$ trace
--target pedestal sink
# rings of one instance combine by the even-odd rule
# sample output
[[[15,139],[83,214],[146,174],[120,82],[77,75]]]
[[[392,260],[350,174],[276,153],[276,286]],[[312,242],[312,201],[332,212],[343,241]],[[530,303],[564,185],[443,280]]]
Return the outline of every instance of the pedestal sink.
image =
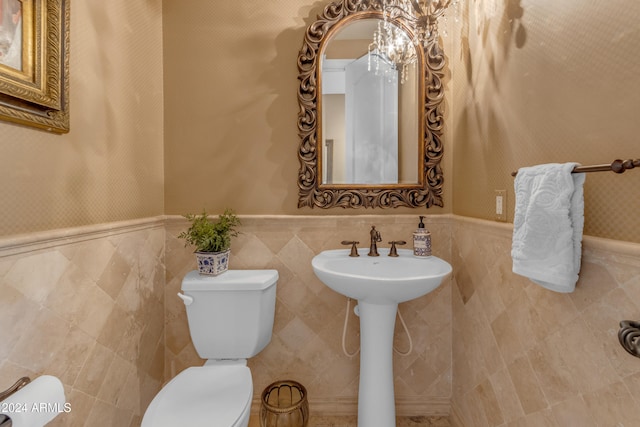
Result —
[[[322,252],[313,258],[312,265],[315,273],[322,282],[335,291],[358,301],[361,331],[360,373],[358,404],[358,427],[392,427],[396,426],[393,375],[393,337],[398,303],[414,299],[427,294],[437,288],[452,269],[449,263],[434,256],[423,258],[414,257],[411,250],[398,250],[399,257],[388,257],[389,249],[379,249],[380,257],[367,257],[368,249],[360,248],[358,257],[350,257],[347,249],[330,250]]]

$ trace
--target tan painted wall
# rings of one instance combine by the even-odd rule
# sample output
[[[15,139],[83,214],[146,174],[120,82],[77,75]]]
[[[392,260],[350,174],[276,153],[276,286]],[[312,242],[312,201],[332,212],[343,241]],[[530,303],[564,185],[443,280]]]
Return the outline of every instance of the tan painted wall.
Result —
[[[61,136],[2,122],[0,130],[0,236],[158,215],[163,213],[162,51],[161,40],[162,22],[160,0],[148,0],[143,2],[90,0],[71,2],[70,108],[71,116],[71,132]]]
[[[306,26],[315,19],[325,2],[308,3],[289,0],[274,4],[248,1],[220,4],[202,0],[164,3],[164,24],[158,2],[81,2],[72,4],[71,99],[71,133],[60,136],[0,122],[0,236],[153,215],[163,213],[162,92],[165,84],[165,213],[184,213],[205,207],[216,212],[229,205],[244,214],[350,214],[354,211],[297,209],[297,55]],[[615,158],[637,157],[638,111],[640,95],[638,48],[640,37],[636,24],[640,6],[622,0],[585,6],[576,1],[535,3],[480,0],[468,3],[468,14],[444,41],[449,56],[452,79],[446,104],[450,115],[445,142],[445,208],[428,210],[492,219],[494,189],[508,189],[509,221],[513,216],[512,171],[521,166],[545,162],[579,161],[584,164],[607,163]],[[593,174],[587,177],[586,234],[640,242],[636,216],[640,199],[630,196],[640,183],[640,175],[633,171],[621,176]],[[165,77],[160,69],[163,53],[159,34],[163,24],[165,37]],[[412,209],[376,210],[380,214],[412,213]]]
[[[465,15],[451,35],[455,45],[448,51],[452,73],[452,93],[453,115],[451,119],[454,135],[453,207],[455,214],[493,220],[494,190],[508,189],[509,222],[513,221],[514,194],[511,173],[520,167],[544,163],[578,162],[585,165],[609,163],[615,159],[640,158],[640,122],[637,115],[640,107],[640,26],[640,3],[621,0],[606,2],[586,2],[578,0],[478,0],[466,2]],[[640,221],[637,214],[640,210],[640,173],[636,170],[620,176],[610,173],[594,173],[587,175],[585,191],[585,234],[622,240],[640,242]]]
[[[537,163],[577,161],[583,164],[609,163],[616,158],[638,158],[635,136],[640,126],[634,115],[640,101],[639,61],[636,54],[640,36],[634,24],[640,6],[619,0],[605,6],[580,4],[576,1],[535,3],[488,0],[467,2],[463,19],[457,24],[450,20],[451,30],[443,41],[450,63],[451,79],[448,83],[444,168],[445,176],[445,209],[430,209],[428,213],[454,212],[463,216],[493,219],[494,190],[508,190],[508,220],[512,222],[514,201],[512,170]],[[305,28],[321,10],[324,1],[308,5],[297,2],[221,5],[193,0],[188,4],[164,3],[165,34],[166,152],[166,214],[180,214],[206,208],[216,213],[228,205],[245,214],[354,214],[348,210],[297,209],[297,144],[296,60]],[[629,197],[640,183],[640,175],[633,171],[621,176],[594,174],[587,176],[585,234],[640,242],[640,233],[635,214],[640,207],[640,198]],[[410,213],[414,210],[376,210],[382,214]],[[185,155],[187,147],[197,151],[199,156]]]
[[[298,196],[297,176],[298,172],[297,98],[298,82],[297,58],[307,27],[329,2],[310,2],[301,0],[218,2],[206,0],[164,1],[165,107],[165,195],[167,215],[199,211],[204,208],[213,213],[221,212],[227,206],[242,214],[287,214],[346,215],[370,213],[381,214],[414,213],[413,209],[358,210],[297,208]],[[445,208],[428,209],[429,213],[451,212],[449,178],[445,190]],[[451,151],[447,151],[445,161],[445,179],[450,172]]]

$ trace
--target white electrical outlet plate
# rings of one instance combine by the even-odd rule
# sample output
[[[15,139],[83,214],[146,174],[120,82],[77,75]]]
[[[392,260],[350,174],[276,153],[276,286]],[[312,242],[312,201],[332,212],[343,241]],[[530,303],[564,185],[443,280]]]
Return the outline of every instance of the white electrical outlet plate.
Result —
[[[507,194],[506,190],[495,190],[495,214],[496,220],[506,222],[507,220]]]

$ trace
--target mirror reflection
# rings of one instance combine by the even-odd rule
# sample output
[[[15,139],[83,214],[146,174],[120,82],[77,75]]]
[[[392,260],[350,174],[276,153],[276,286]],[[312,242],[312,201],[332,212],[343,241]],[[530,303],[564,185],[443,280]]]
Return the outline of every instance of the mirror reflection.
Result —
[[[321,184],[338,184],[419,184],[419,142],[422,138],[419,123],[419,72],[415,45],[410,37],[402,28],[378,18],[354,20],[339,28],[326,44],[322,53],[321,68],[322,72],[320,109],[321,123],[319,146],[320,156],[319,162],[322,166]]]
[[[443,171],[440,164],[443,154],[442,138],[445,58],[436,38],[423,44],[412,30],[411,23],[402,17],[390,18],[391,26],[386,26],[380,3],[367,0],[337,0],[326,5],[323,11],[307,28],[297,60],[299,109],[297,124],[299,137],[298,156],[300,167],[297,181],[299,189],[298,207],[323,208],[382,208],[442,206]],[[356,89],[363,80],[373,80],[376,84],[361,90]],[[348,99],[350,93],[362,95],[365,99],[356,101]],[[352,65],[353,76],[347,77],[347,65]],[[360,107],[351,108],[352,102]]]

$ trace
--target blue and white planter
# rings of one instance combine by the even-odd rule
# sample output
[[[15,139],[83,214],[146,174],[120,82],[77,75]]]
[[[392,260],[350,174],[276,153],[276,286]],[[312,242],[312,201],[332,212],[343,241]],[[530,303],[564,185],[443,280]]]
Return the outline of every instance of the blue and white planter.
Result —
[[[199,273],[205,275],[211,275],[216,276],[223,273],[228,270],[228,266],[230,253],[230,249],[222,252],[195,252],[197,260]]]

